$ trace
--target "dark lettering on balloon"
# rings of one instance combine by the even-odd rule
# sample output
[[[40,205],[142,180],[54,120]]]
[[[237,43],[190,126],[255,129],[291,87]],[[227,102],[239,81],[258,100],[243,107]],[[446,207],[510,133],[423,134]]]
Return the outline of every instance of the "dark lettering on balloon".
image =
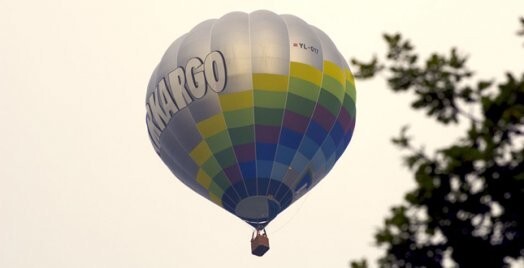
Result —
[[[186,65],[186,79],[188,88],[190,93],[192,97],[197,99],[201,98],[205,95],[207,88],[207,84],[206,84],[202,60],[199,58],[191,58]]]
[[[224,57],[222,53],[218,51],[212,51],[203,60],[197,57],[190,58],[184,67],[179,66],[165,77],[161,78],[154,90],[148,97],[146,103],[147,114],[146,119],[149,135],[158,153],[160,135],[173,116],[179,111],[183,109],[195,100],[202,98],[208,93],[208,88],[217,93],[222,92],[225,88],[227,80],[227,71]]]
[[[308,50],[318,55],[319,51],[319,48],[312,46],[314,45],[309,46],[305,43],[300,42],[298,43],[293,43],[293,47],[298,48],[305,49],[303,50]]]

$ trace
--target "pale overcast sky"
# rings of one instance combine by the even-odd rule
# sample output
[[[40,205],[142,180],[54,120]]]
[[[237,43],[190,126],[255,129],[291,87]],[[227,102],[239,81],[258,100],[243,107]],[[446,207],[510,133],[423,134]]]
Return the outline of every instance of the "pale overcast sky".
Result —
[[[250,255],[251,227],[188,189],[173,176],[154,152],[146,133],[144,97],[151,73],[170,43],[203,20],[220,17],[228,12],[267,9],[279,14],[292,14],[321,29],[329,35],[346,58],[368,59],[374,54],[382,55],[385,50],[382,33],[398,31],[409,37],[421,52],[446,51],[454,45],[470,57],[470,67],[485,78],[501,78],[504,71],[524,72],[524,52],[522,39],[517,39],[518,17],[524,15],[524,0],[493,1],[413,0],[381,1],[232,1],[161,1],[57,1],[0,0],[0,145],[0,268],[133,267],[348,267],[349,260],[364,257],[374,261],[380,252],[373,245],[373,234],[381,224],[390,206],[397,204],[413,184],[409,173],[401,164],[401,153],[388,142],[403,124],[409,123],[416,138],[430,149],[451,142],[461,128],[451,127],[444,129],[409,109],[407,96],[390,94],[383,81],[357,82],[357,124],[351,144],[328,176],[307,195],[278,216],[268,227],[271,250],[261,258]]]

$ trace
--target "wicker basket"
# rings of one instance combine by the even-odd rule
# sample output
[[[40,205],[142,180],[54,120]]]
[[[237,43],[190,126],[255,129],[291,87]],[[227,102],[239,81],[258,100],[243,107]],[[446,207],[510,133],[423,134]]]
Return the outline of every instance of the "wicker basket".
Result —
[[[258,256],[263,256],[269,249],[269,241],[266,233],[261,234],[258,230],[255,237],[254,234],[251,240],[251,246],[252,254]]]

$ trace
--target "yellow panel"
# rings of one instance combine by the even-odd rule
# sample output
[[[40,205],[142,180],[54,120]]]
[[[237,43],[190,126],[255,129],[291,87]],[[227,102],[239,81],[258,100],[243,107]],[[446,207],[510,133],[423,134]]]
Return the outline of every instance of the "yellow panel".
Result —
[[[291,62],[290,72],[291,76],[296,77],[301,79],[312,83],[320,87],[322,79],[322,71],[317,69],[314,67],[303,63],[295,62]]]
[[[355,85],[355,81],[354,77],[352,73],[349,69],[347,69],[345,70],[346,76],[346,80],[347,80],[353,85]]]
[[[198,123],[197,122],[197,127],[204,138],[206,139],[226,129],[227,127],[225,123],[225,119],[223,118],[223,114],[217,114],[213,116]]]
[[[354,77],[350,70],[346,70],[346,77],[347,81],[352,85],[346,86],[346,91],[347,89],[348,93],[352,98],[355,103],[356,101],[356,90]]]
[[[287,92],[288,86],[289,77],[285,75],[267,74],[262,74],[253,74],[253,88],[257,89],[269,91],[283,92]]]
[[[325,75],[328,75],[337,80],[340,84],[341,85],[345,86],[346,81],[345,80],[345,76],[344,72],[339,66],[334,63],[328,61],[324,61],[324,69],[323,71]]]
[[[208,160],[212,155],[211,151],[209,147],[205,141],[201,141],[190,153],[191,158],[200,166]]]
[[[210,200],[221,207],[223,207],[222,203],[221,198],[220,198],[217,196],[210,192],[209,193]]]
[[[253,97],[253,92],[250,90],[246,91],[238,92],[235,93],[219,95],[221,106],[223,111],[232,111],[241,109],[250,108],[254,106]]]
[[[200,185],[207,189],[209,189],[209,185],[211,184],[212,179],[201,169],[199,169],[196,180]]]

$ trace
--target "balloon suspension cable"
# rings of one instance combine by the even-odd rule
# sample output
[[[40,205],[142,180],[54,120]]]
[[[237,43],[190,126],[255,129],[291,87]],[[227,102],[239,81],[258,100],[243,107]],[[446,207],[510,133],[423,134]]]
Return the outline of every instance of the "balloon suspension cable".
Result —
[[[269,242],[267,234],[265,228],[260,229],[256,228],[253,232],[251,240],[251,250],[253,255],[261,257],[262,256],[269,250]]]
[[[297,204],[291,208],[294,209],[288,212],[288,213],[292,215],[288,216],[286,221],[278,226],[273,230],[272,228],[272,233],[274,234],[279,232],[286,227],[289,223],[295,219],[295,218],[300,212],[302,208],[308,199],[309,197],[309,195],[304,195],[306,196],[301,197],[300,204]],[[298,207],[294,208],[296,205]],[[276,226],[271,226],[274,227]]]

